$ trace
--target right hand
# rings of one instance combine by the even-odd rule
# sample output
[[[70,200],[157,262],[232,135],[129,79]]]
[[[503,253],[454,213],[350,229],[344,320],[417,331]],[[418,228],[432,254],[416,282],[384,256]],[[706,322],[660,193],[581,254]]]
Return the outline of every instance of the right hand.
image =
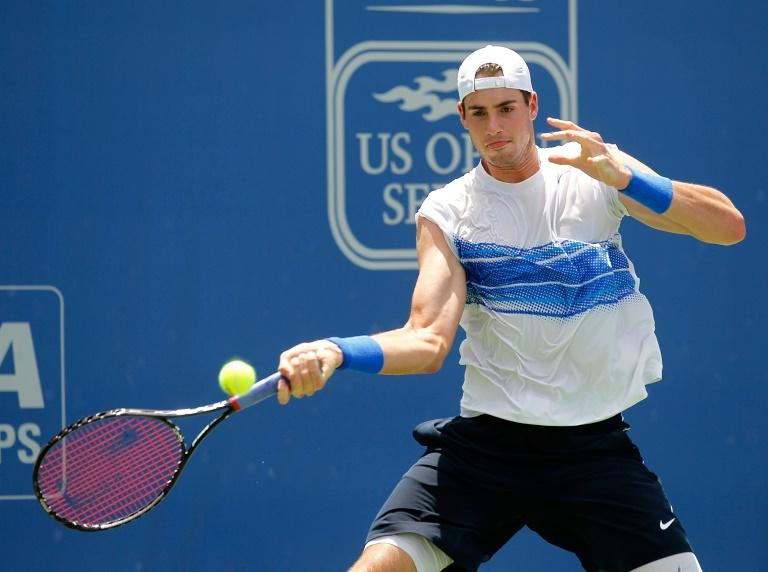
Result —
[[[335,344],[327,340],[320,340],[312,342],[299,344],[287,350],[281,354],[278,370],[285,379],[281,379],[278,384],[278,402],[283,405],[288,403],[291,397],[301,398],[306,396],[310,396],[324,387],[327,381],[343,361],[343,355],[341,349]]]
[[[569,165],[579,169],[592,178],[619,189],[625,189],[631,180],[632,174],[629,168],[621,162],[620,157],[603,140],[602,136],[598,133],[589,131],[572,122],[556,118],[547,118],[548,123],[560,131],[541,134],[542,139],[546,141],[574,141],[580,144],[580,151],[576,153],[564,153],[560,148],[549,155],[549,162],[561,165]]]

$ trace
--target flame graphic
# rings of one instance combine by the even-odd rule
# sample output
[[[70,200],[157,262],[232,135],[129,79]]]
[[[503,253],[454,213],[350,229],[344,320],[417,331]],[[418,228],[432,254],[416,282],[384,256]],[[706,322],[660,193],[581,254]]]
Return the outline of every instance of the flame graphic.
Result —
[[[443,80],[425,76],[418,76],[414,81],[417,86],[416,90],[404,85],[396,86],[384,93],[373,93],[374,99],[384,103],[401,102],[399,106],[401,110],[410,112],[425,108],[429,108],[421,115],[425,120],[433,122],[457,113],[456,105],[457,101],[456,96],[442,98],[437,94],[455,92],[458,69],[443,70]]]

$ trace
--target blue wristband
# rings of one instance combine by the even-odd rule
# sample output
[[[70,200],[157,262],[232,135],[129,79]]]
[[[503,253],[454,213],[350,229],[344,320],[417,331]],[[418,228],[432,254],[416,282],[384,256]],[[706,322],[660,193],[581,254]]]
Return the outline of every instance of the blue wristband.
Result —
[[[371,373],[379,373],[383,367],[384,361],[384,356],[383,351],[379,343],[373,338],[369,336],[356,336],[343,338],[333,337],[327,339],[338,346],[342,350],[343,356],[343,362],[337,369],[349,369]]]
[[[667,211],[671,204],[673,196],[673,188],[672,181],[666,177],[638,171],[631,167],[629,167],[632,173],[632,177],[627,187],[620,192],[642,204],[658,214],[661,214]]]

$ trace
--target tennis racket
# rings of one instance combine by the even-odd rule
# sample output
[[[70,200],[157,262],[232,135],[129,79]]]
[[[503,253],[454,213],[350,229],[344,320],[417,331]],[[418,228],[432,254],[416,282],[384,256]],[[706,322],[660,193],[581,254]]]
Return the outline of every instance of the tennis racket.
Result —
[[[99,531],[117,527],[142,516],[163,500],[175,483],[189,459],[200,443],[213,429],[233,413],[249,407],[275,394],[282,375],[275,373],[253,385],[245,394],[196,408],[172,410],[114,409],[83,418],[62,430],[41,450],[33,471],[34,491],[41,505],[52,517],[69,527],[84,531]],[[219,415],[206,425],[188,447],[181,430],[170,419],[221,411]]]

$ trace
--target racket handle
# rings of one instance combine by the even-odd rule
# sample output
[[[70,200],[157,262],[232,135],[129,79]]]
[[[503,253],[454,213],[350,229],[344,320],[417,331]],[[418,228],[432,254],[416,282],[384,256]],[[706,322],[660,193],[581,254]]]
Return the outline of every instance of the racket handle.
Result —
[[[278,371],[256,383],[245,394],[231,397],[228,401],[235,411],[242,410],[258,403],[276,394],[279,381],[284,378]]]

